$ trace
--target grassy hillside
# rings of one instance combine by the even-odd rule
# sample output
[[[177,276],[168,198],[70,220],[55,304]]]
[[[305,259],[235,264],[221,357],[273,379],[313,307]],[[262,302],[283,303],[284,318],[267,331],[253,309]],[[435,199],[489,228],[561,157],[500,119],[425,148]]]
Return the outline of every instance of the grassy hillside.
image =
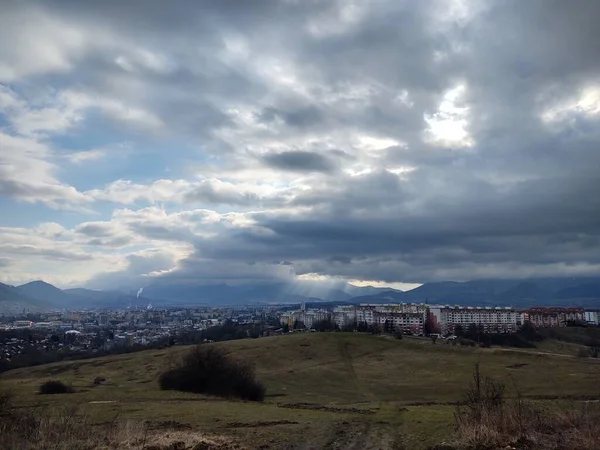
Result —
[[[154,426],[178,426],[213,434],[233,436],[251,448],[342,448],[353,445],[357,448],[392,448],[394,441],[403,442],[406,448],[424,448],[453,438],[453,406],[448,404],[461,399],[461,394],[469,382],[474,364],[479,362],[483,372],[503,380],[510,386],[516,383],[525,396],[536,398],[600,398],[600,365],[594,360],[522,351],[453,347],[443,344],[432,345],[428,340],[409,339],[399,340],[369,335],[340,333],[309,333],[277,337],[209,344],[226,347],[234,357],[254,362],[259,379],[267,385],[267,399],[263,404],[229,401],[197,395],[158,390],[157,375],[184,351],[185,347],[143,352],[81,361],[59,363],[10,371],[0,376],[0,384],[16,393],[19,405],[26,407],[38,406],[81,405],[94,423],[104,423],[115,418],[147,421]],[[35,394],[40,381],[58,379],[73,384],[76,394],[42,396]],[[107,385],[93,386],[93,379],[98,376],[106,377]],[[294,446],[300,442],[307,446]]]
[[[542,328],[537,331],[541,336],[548,339],[552,339],[575,344],[587,346],[600,346],[600,327],[558,327],[556,328]]]

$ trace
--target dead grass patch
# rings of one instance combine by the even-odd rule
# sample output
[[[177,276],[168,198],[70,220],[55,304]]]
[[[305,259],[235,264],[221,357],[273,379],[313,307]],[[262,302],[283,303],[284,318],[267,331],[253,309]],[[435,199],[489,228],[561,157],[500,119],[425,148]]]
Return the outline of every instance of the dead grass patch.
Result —
[[[477,363],[473,373],[473,379],[465,395],[465,401],[458,406],[454,415],[460,448],[475,448],[481,450],[491,450],[511,448],[534,450],[590,450],[600,448],[600,408],[597,404],[585,403],[573,403],[571,407],[560,411],[542,407],[534,402],[525,400],[515,383],[516,397],[508,399],[505,397],[506,387],[501,383],[481,374]]]

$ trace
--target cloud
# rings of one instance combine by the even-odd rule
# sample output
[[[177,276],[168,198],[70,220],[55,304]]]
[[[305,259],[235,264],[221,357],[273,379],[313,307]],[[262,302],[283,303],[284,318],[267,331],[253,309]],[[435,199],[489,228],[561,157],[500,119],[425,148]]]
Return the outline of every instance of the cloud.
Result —
[[[7,253],[18,254],[37,255],[48,259],[59,260],[84,261],[92,259],[91,255],[84,253],[77,253],[56,248],[54,249],[44,249],[31,245],[22,245],[0,244],[0,250]]]
[[[0,267],[8,267],[14,264],[14,260],[12,258],[4,257],[0,257]]]
[[[0,131],[0,196],[7,196],[33,203],[38,202],[44,203],[53,208],[69,208],[73,205],[85,205],[89,200],[80,192],[72,186],[61,182],[55,177],[56,165],[49,161],[52,157],[52,150],[47,146],[31,138],[11,136]]]
[[[41,73],[66,71],[72,68],[72,58],[84,50],[86,42],[89,38],[83,30],[66,22],[49,15],[31,5],[19,5],[13,1],[3,6],[3,13],[0,19],[0,28],[14,37],[13,45],[0,45],[0,82],[9,82]]]
[[[91,237],[107,237],[112,235],[114,227],[112,227],[110,223],[99,222],[97,223],[83,223],[77,226],[75,230],[76,233],[80,233],[86,236]]]
[[[106,150],[100,149],[93,149],[95,150],[90,150],[78,152],[73,153],[68,155],[67,157],[72,163],[76,164],[80,164],[101,159],[106,156]]]
[[[152,0],[140,7],[136,1],[10,3],[0,22],[16,39],[0,43],[0,190],[13,217],[1,241],[11,257],[11,278],[47,272],[58,280],[91,280],[95,287],[146,279],[246,280],[298,276],[413,283],[443,279],[594,274],[600,267],[599,151],[600,135],[600,58],[594,21],[600,11],[597,1],[580,0],[575,8],[556,1],[384,1],[367,8],[356,2],[181,2],[178,7]],[[68,264],[72,277],[44,263],[62,255],[65,261],[92,255],[86,264]],[[114,147],[115,142],[131,142],[126,153]],[[67,216],[47,210],[71,208]]]
[[[229,205],[243,207],[263,204],[270,205],[282,204],[286,202],[286,194],[289,189],[284,187],[277,188],[268,184],[254,183],[233,183],[212,178],[199,181],[177,180],[158,180],[150,185],[136,184],[126,180],[118,180],[103,188],[84,192],[88,196],[96,200],[104,200],[129,205],[137,202],[154,203],[196,204],[213,205]]]
[[[330,172],[334,170],[335,166],[331,161],[322,155],[314,152],[302,151],[287,151],[279,153],[273,153],[265,155],[261,158],[265,164],[273,168],[289,171],[312,172]]]

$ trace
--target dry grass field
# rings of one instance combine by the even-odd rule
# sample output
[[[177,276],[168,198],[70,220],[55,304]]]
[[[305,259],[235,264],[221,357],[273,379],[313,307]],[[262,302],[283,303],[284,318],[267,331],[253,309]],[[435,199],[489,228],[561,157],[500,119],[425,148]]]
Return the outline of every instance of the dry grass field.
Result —
[[[511,396],[516,385],[525,398],[554,405],[561,401],[578,401],[600,399],[600,366],[595,359],[583,359],[554,352],[468,348],[416,339],[396,340],[390,337],[351,333],[302,333],[283,336],[206,344],[225,347],[234,358],[252,362],[256,369],[257,378],[267,386],[267,397],[263,403],[234,401],[194,394],[158,390],[157,376],[187,351],[185,346],[87,360],[64,362],[10,371],[0,376],[0,387],[13,393],[18,407],[24,409],[39,408],[50,414],[65,408],[75,408],[84,413],[92,434],[95,426],[108,423],[143,424],[155,439],[170,433],[199,433],[231,439],[245,448],[392,448],[425,449],[454,439],[454,402],[460,401],[470,381],[474,364],[479,363],[482,372],[504,382]],[[56,379],[71,384],[77,392],[72,394],[40,395],[36,391],[41,382]],[[93,379],[100,376],[108,381],[94,386]]]

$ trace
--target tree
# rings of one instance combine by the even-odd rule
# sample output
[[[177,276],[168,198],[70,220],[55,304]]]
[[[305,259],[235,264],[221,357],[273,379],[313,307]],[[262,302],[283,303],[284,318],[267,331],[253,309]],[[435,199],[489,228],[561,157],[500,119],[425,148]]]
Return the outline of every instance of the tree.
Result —
[[[304,322],[297,320],[295,320],[293,325],[293,329],[297,330],[301,329],[305,329],[305,325]]]
[[[92,337],[91,342],[92,348],[100,348],[104,346],[104,344],[105,340],[104,340],[103,336],[99,335]]]
[[[430,335],[430,334],[439,332],[439,331],[436,327],[434,322],[430,315],[431,314],[427,314],[426,319],[423,326],[424,330],[423,330],[425,335]]]
[[[534,326],[533,325],[530,321],[525,321],[521,327],[519,331],[519,335],[520,334],[526,339],[532,341],[538,340],[537,335],[537,333]]]
[[[342,331],[347,332],[352,332],[356,330],[357,328],[357,324],[356,322],[352,322],[348,324],[347,324],[342,327]]]
[[[369,332],[370,330],[369,326],[366,322],[362,321],[357,324],[356,328],[358,332]]]
[[[325,320],[321,320],[314,323],[312,328],[318,331],[334,331],[338,328],[337,324],[330,319],[323,319]]]
[[[478,336],[478,328],[476,324],[474,323],[470,323],[467,329],[466,336],[467,338],[473,340],[477,340]]]
[[[386,320],[383,328],[384,333],[388,334],[392,334],[394,330],[394,325],[392,321],[388,320]]]
[[[64,342],[68,344],[74,344],[77,338],[77,335],[74,333],[65,333],[64,336]]]
[[[458,324],[456,324],[454,328],[454,335],[458,336],[456,337],[460,337],[464,336],[464,331],[462,325]]]

